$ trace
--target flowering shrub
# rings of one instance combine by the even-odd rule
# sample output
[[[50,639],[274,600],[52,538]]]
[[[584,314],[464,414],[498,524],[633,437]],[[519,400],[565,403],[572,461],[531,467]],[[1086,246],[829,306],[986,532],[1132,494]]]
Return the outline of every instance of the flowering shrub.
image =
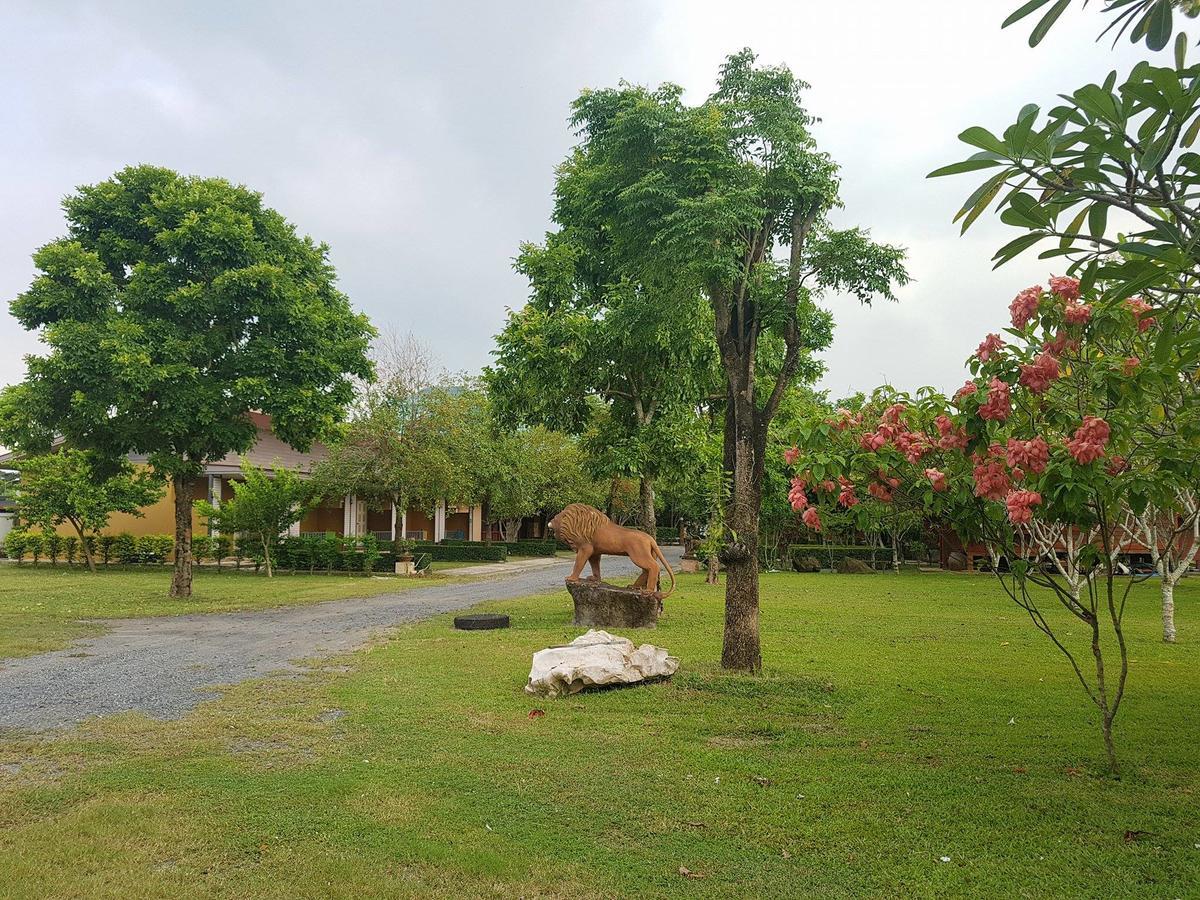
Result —
[[[1106,621],[1120,638],[1123,607],[1116,585],[1116,556],[1149,498],[1182,495],[1200,474],[1194,449],[1200,430],[1197,413],[1175,410],[1166,425],[1164,413],[1180,389],[1180,372],[1169,351],[1173,335],[1160,335],[1154,307],[1140,298],[1123,301],[1088,295],[1075,278],[1054,277],[1046,290],[1038,285],[1021,291],[1009,305],[1013,329],[986,335],[968,362],[972,377],[949,399],[928,389],[912,396],[885,387],[840,409],[825,431],[808,430],[787,461],[805,470],[796,495],[807,527],[819,530],[821,505],[851,510],[865,493],[875,507],[905,504],[918,516],[950,523],[965,542],[984,542],[995,564],[1007,560],[1006,591],[1047,635],[1055,636],[1030,585],[1046,591],[1087,626],[1097,673],[1089,682],[1072,650],[1055,637],[1099,710],[1110,763],[1115,769],[1110,727],[1124,692],[1126,668],[1124,640],[1117,640],[1123,663],[1106,683],[1099,626]],[[806,484],[836,478],[836,490],[807,492]],[[1169,427],[1175,429],[1171,442],[1161,440]]]

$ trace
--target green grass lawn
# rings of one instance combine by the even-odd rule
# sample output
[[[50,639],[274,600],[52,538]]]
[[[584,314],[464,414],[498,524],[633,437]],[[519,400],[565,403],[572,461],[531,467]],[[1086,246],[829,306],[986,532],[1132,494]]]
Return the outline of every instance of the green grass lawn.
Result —
[[[33,654],[61,648],[77,638],[100,632],[104,626],[82,620],[100,618],[123,618],[251,609],[380,594],[427,582],[413,579],[334,575],[266,576],[229,570],[219,574],[209,568],[196,568],[192,598],[183,601],[167,597],[171,578],[170,569],[101,571],[93,575],[80,568],[0,564],[0,658]]]
[[[64,736],[0,740],[0,896],[237,896],[293,897],[426,896],[992,896],[1185,897],[1200,891],[1200,590],[1186,583],[1177,594],[1181,645],[1161,645],[1154,585],[1138,588],[1128,618],[1133,660],[1129,696],[1117,722],[1124,779],[1105,778],[1096,720],[1062,658],[986,576],[918,575],[858,577],[780,574],[764,578],[762,623],[766,674],[754,678],[720,673],[721,591],[687,575],[657,631],[638,634],[682,657],[681,672],[668,683],[539,702],[522,694],[532,651],[573,638],[566,594],[486,605],[512,614],[513,628],[500,632],[454,632],[447,616],[400,629],[388,639],[301,678],[242,685],[177,722],[157,723],[132,714],[96,722]]]

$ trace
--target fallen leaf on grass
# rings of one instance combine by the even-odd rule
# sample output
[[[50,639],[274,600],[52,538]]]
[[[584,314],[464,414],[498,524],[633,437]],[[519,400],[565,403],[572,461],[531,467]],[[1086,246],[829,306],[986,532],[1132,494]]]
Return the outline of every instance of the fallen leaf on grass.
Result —
[[[544,710],[540,709],[533,709],[528,713],[528,718],[531,719],[539,718],[545,716]]]
[[[1027,774],[1028,768],[1019,766],[1013,768],[1014,774]]]
[[[1146,837],[1153,836],[1154,833],[1140,830],[1126,830],[1123,835],[1123,839],[1126,844],[1134,843]]]
[[[790,853],[786,848],[781,851],[782,858],[786,860],[791,858],[792,855]]]
[[[768,778],[760,776],[752,776],[753,781],[761,786],[768,786],[772,784],[772,781]]]
[[[1078,777],[1083,774],[1082,770],[1075,767],[1067,767],[1065,770],[1065,774],[1072,777]]]
[[[678,871],[681,876],[691,879],[702,879],[707,876],[698,872],[694,872],[683,866],[680,866]]]
[[[707,828],[707,823],[696,821],[685,822],[686,825],[693,828]]]

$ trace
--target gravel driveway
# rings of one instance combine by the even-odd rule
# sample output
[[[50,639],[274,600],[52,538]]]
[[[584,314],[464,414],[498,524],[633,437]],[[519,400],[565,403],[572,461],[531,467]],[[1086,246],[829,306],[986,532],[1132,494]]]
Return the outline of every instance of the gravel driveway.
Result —
[[[563,579],[570,570],[570,560],[554,560],[547,564],[463,583],[417,587],[393,594],[242,613],[202,614],[106,621],[112,630],[59,651],[0,662],[0,728],[43,729],[74,725],[88,717],[135,710],[157,718],[175,718],[215,695],[213,688],[296,668],[294,660],[338,654],[360,647],[375,631],[483,602],[562,590]],[[634,571],[626,559],[605,559],[605,576],[627,577]],[[674,566],[678,548],[666,550]]]

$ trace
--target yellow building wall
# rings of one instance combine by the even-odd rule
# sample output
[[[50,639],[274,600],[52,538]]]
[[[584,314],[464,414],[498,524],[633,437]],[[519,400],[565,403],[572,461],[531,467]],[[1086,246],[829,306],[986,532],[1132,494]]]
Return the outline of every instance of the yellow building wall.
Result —
[[[175,535],[174,505],[174,487],[169,481],[163,496],[155,503],[142,509],[142,517],[124,513],[115,513],[110,516],[107,526],[102,530],[101,534],[117,534],[125,532],[135,536],[154,535]],[[201,478],[193,483],[193,500],[207,499],[207,478]],[[193,507],[192,523],[194,535],[207,534],[206,524]],[[56,530],[63,535],[77,535],[70,524],[62,524]]]

